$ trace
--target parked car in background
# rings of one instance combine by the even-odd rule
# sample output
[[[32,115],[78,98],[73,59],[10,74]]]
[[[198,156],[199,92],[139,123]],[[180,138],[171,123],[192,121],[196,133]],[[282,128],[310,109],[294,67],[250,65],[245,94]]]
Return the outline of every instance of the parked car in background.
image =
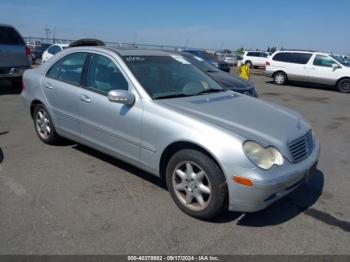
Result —
[[[69,46],[68,44],[54,44],[50,46],[44,52],[42,56],[42,63],[44,63],[54,55],[63,50]]]
[[[242,63],[248,65],[250,68],[255,67],[265,67],[267,61],[269,56],[269,54],[268,52],[256,51],[245,51],[242,59]]]
[[[188,215],[203,219],[213,218],[226,209],[245,212],[251,212],[261,210],[292,192],[310,178],[316,172],[320,149],[318,140],[314,136],[310,126],[298,113],[224,88],[207,74],[180,55],[165,51],[133,49],[116,49],[89,46],[69,48],[57,54],[40,67],[25,71],[22,96],[26,111],[32,116],[35,130],[42,141],[49,144],[56,144],[62,136],[125,161],[164,179],[170,194],[177,206]]]
[[[317,84],[334,86],[339,92],[350,93],[350,61],[340,56],[323,53],[308,51],[278,51],[267,61],[265,75],[274,79],[275,84],[282,85],[286,84],[289,81],[296,81],[307,82]]]
[[[42,43],[40,46],[37,46],[32,49],[32,57],[33,63],[35,63],[37,59],[42,59],[43,54],[51,44]]]
[[[190,53],[196,56],[201,58],[206,61],[206,62],[219,69],[226,72],[230,72],[230,66],[227,62],[223,61],[221,61],[214,56],[215,55],[210,55],[210,54],[204,51],[195,49],[185,49],[181,51],[185,52]]]
[[[222,84],[225,88],[244,94],[249,95],[253,97],[258,97],[258,94],[255,85],[251,82],[223,71],[219,70],[206,62],[201,58],[186,52],[179,52],[179,54],[186,58],[190,62],[208,74],[217,81]]]
[[[241,60],[242,58],[241,56],[234,54],[227,54],[223,55],[217,58],[219,59],[219,60],[227,62],[230,66],[236,66],[238,62],[238,60]]]
[[[9,25],[0,24],[0,78],[6,78],[12,82],[14,86],[22,85],[21,78],[23,74],[24,70],[29,69],[32,63],[31,52],[26,45],[22,37],[15,28]]]

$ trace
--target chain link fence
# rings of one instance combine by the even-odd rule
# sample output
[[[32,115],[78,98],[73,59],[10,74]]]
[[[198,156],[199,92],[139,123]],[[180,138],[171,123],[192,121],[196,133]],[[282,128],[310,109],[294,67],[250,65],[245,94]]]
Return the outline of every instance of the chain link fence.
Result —
[[[168,45],[149,44],[135,43],[130,43],[124,42],[118,41],[120,42],[104,42],[108,47],[117,48],[138,48],[143,49],[172,50],[177,50],[179,51],[183,49],[194,49],[205,50],[211,52],[215,51],[214,50],[202,48],[182,46]],[[28,46],[33,47],[39,46],[42,44],[52,44],[56,43],[61,44],[69,44],[76,40],[68,39],[51,39],[38,37],[28,36],[27,36],[23,38],[26,42]]]

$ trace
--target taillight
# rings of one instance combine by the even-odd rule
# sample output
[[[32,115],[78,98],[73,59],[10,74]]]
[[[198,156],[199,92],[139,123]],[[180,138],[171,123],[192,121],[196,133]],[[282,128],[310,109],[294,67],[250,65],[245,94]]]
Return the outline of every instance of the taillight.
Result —
[[[270,62],[268,60],[266,63],[266,66],[270,66]]]
[[[26,46],[25,51],[26,56],[31,56],[31,49],[27,47]]]

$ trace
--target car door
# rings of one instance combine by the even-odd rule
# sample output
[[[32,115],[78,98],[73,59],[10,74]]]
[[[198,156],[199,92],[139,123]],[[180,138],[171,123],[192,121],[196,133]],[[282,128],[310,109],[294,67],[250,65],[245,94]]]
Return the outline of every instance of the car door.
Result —
[[[99,149],[108,149],[107,153],[111,153],[117,157],[129,161],[139,162],[141,130],[141,121],[143,110],[142,103],[136,91],[133,87],[131,83],[117,64],[113,57],[103,54],[95,54],[91,56],[88,70],[86,74],[84,83],[85,89],[81,90],[79,103],[81,124],[81,132],[82,138],[88,142],[92,146]],[[135,96],[135,102],[132,106],[109,101],[107,93],[112,90],[127,90]]]
[[[86,59],[88,55],[86,52],[75,52],[67,55],[52,66],[48,71],[46,75],[42,80],[42,88],[48,103],[49,109],[51,112],[55,127],[59,133],[67,133],[76,136],[80,136],[79,115],[79,103],[78,103],[81,91],[81,84],[82,74]]]
[[[342,67],[330,57],[326,55],[316,54],[311,65],[309,70],[310,80],[311,82],[320,84],[329,85],[334,85],[341,76],[341,73]],[[340,68],[333,68],[333,64],[337,64]]]

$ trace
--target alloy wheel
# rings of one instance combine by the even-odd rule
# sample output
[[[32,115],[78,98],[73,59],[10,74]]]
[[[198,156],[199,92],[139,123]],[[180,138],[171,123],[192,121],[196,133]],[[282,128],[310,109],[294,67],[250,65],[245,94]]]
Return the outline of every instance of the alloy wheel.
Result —
[[[41,109],[37,112],[36,117],[36,128],[40,137],[45,140],[48,139],[51,133],[52,129],[51,125],[50,120],[46,111],[42,109]]]
[[[211,200],[212,192],[212,187],[209,179],[207,175],[203,169],[198,165],[192,162],[183,162],[177,165],[172,175],[172,185],[176,196],[181,203],[188,208],[195,211],[200,211],[205,209],[209,204]]]

